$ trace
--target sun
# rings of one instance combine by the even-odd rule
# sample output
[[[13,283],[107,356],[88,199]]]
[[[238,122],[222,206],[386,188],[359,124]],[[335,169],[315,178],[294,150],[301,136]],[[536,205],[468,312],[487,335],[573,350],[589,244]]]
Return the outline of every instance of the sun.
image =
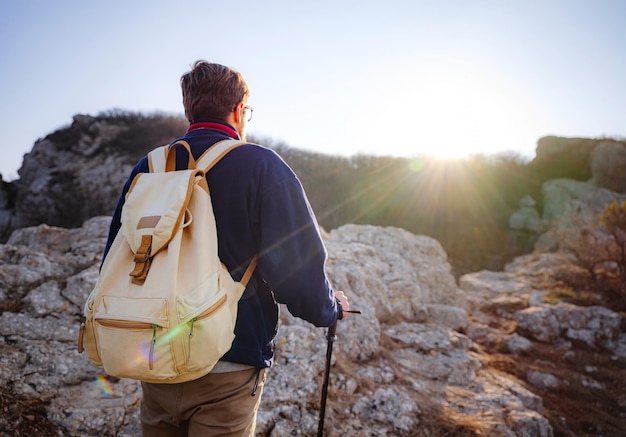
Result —
[[[401,156],[427,155],[443,159],[460,158],[478,154],[491,155],[508,148],[512,149],[522,141],[534,142],[538,139],[529,137],[528,123],[532,118],[526,109],[525,99],[506,82],[470,69],[446,68],[417,73],[413,76],[380,88],[369,96],[369,105],[363,105],[351,128],[354,140],[370,146],[363,149]]]
[[[498,84],[488,81],[484,78],[457,71],[439,72],[409,85],[412,102],[410,112],[414,118],[410,124],[410,135],[416,140],[415,145],[421,152],[441,158],[459,158],[474,154],[488,154],[503,148],[505,141],[518,133],[520,120],[524,120],[514,102],[507,99],[507,94]],[[409,125],[409,119],[404,122]]]

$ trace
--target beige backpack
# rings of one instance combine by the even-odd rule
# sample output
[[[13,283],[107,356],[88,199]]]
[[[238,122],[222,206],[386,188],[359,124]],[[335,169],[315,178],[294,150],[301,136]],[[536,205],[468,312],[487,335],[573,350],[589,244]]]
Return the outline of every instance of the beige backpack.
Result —
[[[79,353],[84,349],[90,361],[104,368],[109,375],[157,383],[176,383],[196,379],[208,373],[215,364],[230,348],[233,342],[238,302],[256,265],[255,255],[240,282],[234,281],[218,257],[218,240],[209,190],[205,175],[226,153],[244,143],[234,140],[225,140],[212,147],[195,163],[189,145],[184,141],[157,148],[149,154],[150,173],[141,173],[132,181],[121,215],[121,227],[102,266],[98,282],[88,298],[84,308],[84,318],[79,336]],[[175,171],[175,144],[184,146],[190,155],[188,169]]]

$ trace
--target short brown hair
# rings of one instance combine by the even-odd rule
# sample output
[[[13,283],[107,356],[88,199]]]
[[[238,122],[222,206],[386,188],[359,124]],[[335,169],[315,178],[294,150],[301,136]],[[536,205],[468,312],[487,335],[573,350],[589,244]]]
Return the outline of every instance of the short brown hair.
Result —
[[[207,118],[225,119],[238,103],[244,101],[249,95],[249,90],[241,74],[231,68],[202,60],[197,60],[191,70],[181,77],[181,85],[185,112],[187,119],[191,122]]]

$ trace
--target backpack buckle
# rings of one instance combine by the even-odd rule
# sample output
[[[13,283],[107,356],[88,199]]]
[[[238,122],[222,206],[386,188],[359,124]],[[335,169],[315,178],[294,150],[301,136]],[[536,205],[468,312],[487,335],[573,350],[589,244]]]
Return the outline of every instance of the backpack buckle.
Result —
[[[133,279],[132,281],[140,285],[144,283],[148,273],[151,263],[151,256],[152,235],[143,235],[141,243],[134,257],[135,267],[129,274]]]

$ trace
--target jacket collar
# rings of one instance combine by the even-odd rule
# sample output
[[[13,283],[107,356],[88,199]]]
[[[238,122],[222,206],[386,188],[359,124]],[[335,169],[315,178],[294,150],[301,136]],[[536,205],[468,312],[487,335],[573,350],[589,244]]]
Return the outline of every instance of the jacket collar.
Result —
[[[237,131],[231,126],[223,122],[215,121],[199,121],[197,122],[191,123],[187,131],[187,133],[201,129],[209,129],[221,131],[227,134],[231,137],[235,139],[240,139]]]

